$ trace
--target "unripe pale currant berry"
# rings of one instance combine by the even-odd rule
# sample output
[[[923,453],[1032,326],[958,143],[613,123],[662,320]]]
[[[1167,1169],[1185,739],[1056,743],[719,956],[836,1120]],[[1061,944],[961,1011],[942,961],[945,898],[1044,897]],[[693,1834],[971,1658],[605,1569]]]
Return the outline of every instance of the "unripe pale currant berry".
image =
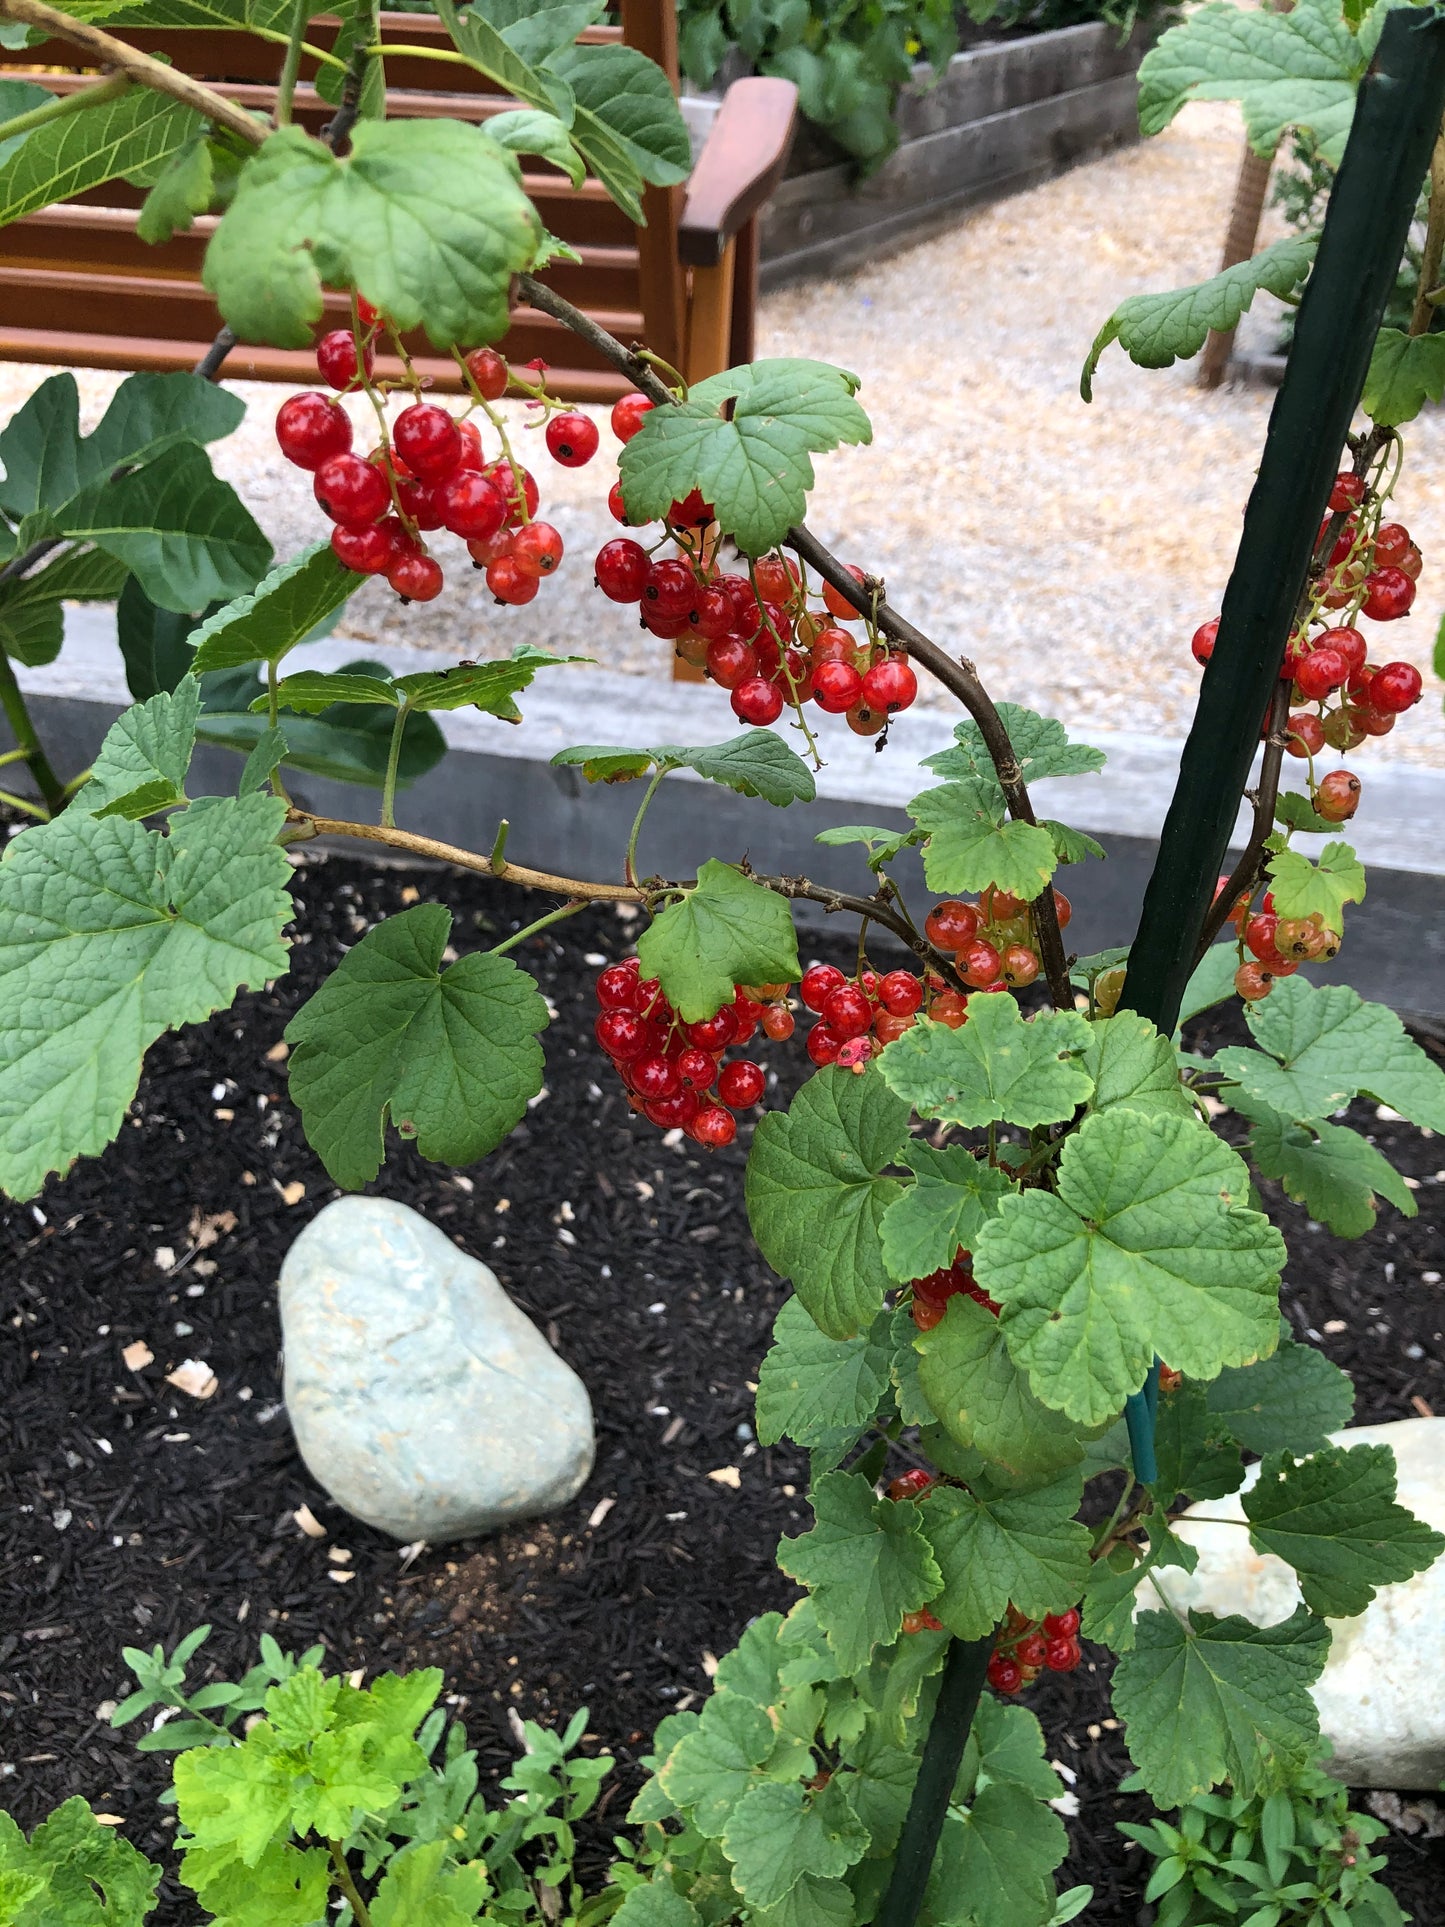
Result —
[[[394,425],[393,438],[398,453],[414,475],[424,481],[438,480],[452,472],[459,464],[462,452],[462,439],[454,419],[448,411],[432,403],[414,403],[400,413]]]
[[[1032,949],[1023,944],[1009,944],[1002,954],[1001,969],[1006,982],[1015,987],[1025,987],[1037,978],[1040,967],[1040,959]]]
[[[387,580],[396,593],[408,602],[425,602],[435,599],[441,592],[444,582],[442,570],[433,558],[419,551],[415,550],[395,556],[387,572]]]
[[[1344,769],[1336,769],[1322,778],[1313,795],[1313,804],[1318,815],[1332,822],[1344,822],[1354,815],[1360,799],[1361,785],[1357,776]]]
[[[958,963],[965,980],[972,988],[985,988],[998,978],[1001,965],[1000,954],[992,944],[980,939],[976,939],[958,952]]]
[[[573,411],[554,415],[549,419],[545,433],[546,446],[559,465],[576,468],[586,465],[597,451],[600,439],[596,425],[586,416]]]
[[[1394,661],[1382,665],[1377,669],[1369,685],[1369,703],[1372,708],[1390,714],[1402,713],[1420,700],[1422,689],[1422,678],[1418,669],[1406,662]]]
[[[277,441],[283,455],[296,466],[313,472],[331,457],[351,451],[353,433],[350,419],[338,403],[314,390],[287,398],[278,409],[275,425]]]
[[[792,1036],[796,1025],[793,1013],[784,1003],[765,1005],[760,1019],[761,1027],[771,1041],[785,1041]]]
[[[613,406],[610,419],[612,431],[619,441],[626,443],[632,439],[641,427],[646,414],[651,411],[654,405],[647,397],[636,391],[622,396]]]
[[[508,380],[507,362],[492,348],[484,347],[471,351],[466,357],[466,367],[478,391],[486,400],[493,401],[501,399],[505,392]]]
[[[1275,976],[1258,963],[1246,963],[1237,970],[1234,981],[1236,990],[1245,1001],[1252,1002],[1259,1001],[1268,995],[1273,986]]]

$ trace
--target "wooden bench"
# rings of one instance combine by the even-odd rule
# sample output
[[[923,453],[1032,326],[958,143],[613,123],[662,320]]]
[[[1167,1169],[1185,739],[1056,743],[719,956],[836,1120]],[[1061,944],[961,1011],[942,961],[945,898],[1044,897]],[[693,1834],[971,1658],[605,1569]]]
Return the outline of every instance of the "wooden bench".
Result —
[[[549,267],[548,284],[626,342],[642,341],[692,381],[752,358],[757,282],[757,214],[782,174],[796,114],[796,90],[790,82],[756,77],[734,83],[686,188],[646,190],[646,227],[635,227],[591,177],[575,191],[561,170],[526,157],[524,181],[549,230],[575,247],[582,260]],[[134,233],[141,192],[117,180],[5,228],[0,253],[0,359],[89,367],[166,370],[191,367],[206,350],[221,321],[199,275],[213,216],[159,247],[147,247]],[[281,49],[240,31],[124,31],[128,42],[171,61],[251,109],[272,108]],[[388,112],[393,117],[449,116],[477,123],[516,104],[473,68],[401,53],[387,58]],[[572,400],[607,401],[624,391],[625,380],[551,317],[521,305],[502,349],[515,362],[544,357],[554,391]],[[658,62],[677,86],[677,20],[670,0],[621,0],[621,26],[588,29],[586,42],[624,41]],[[56,41],[3,55],[3,71],[25,73],[57,92],[70,92],[94,79],[78,70],[79,50]],[[228,378],[304,382],[316,380],[311,353],[241,344],[225,362]],[[383,14],[384,43],[452,49],[442,23],[428,14]],[[333,111],[315,90],[316,61],[304,60],[294,102],[296,121],[317,132]],[[458,389],[457,369],[419,336],[407,344],[418,366],[442,391]],[[339,22],[321,17],[307,29],[313,44],[330,48]],[[326,326],[346,321],[346,298],[328,297]],[[399,374],[382,356],[378,373]]]

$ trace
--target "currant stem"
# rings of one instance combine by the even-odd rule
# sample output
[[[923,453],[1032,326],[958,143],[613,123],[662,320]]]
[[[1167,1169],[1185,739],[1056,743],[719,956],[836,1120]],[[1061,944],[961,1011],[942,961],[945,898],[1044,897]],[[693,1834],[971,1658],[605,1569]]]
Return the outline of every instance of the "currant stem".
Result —
[[[73,113],[119,97],[129,91],[134,83],[125,74],[115,74],[107,78],[67,96],[59,96],[0,123],[0,142],[5,142]]]
[[[503,941],[491,947],[488,954],[499,956],[505,954],[536,933],[589,907],[587,900],[577,899],[568,902],[528,924]]]
[[[278,83],[275,111],[276,125],[285,126],[292,124],[294,92],[299,73],[303,38],[310,15],[308,0],[294,0],[292,15],[284,59]]]
[[[44,811],[35,810],[33,805],[21,805],[44,819],[55,816],[63,809],[65,800],[64,789],[42,746],[7,652],[0,648],[0,701],[20,751],[44,803]]]
[[[400,756],[405,726],[411,712],[409,701],[404,698],[397,710],[390,741],[381,802],[381,825],[388,828],[394,828],[394,807]]]
[[[372,1927],[371,1916],[356,1886],[340,1842],[331,1838],[326,1843],[336,1872],[337,1882],[352,1911],[354,1927]]]
[[[1422,254],[1417,292],[1408,330],[1410,336],[1419,336],[1429,331],[1434,318],[1434,300],[1440,273],[1442,256],[1445,252],[1445,127],[1434,146],[1430,168],[1430,189],[1427,231]]]
[[[650,781],[634,818],[625,852],[624,873],[629,884],[636,886],[635,854],[640,831],[647,810],[665,774],[665,769],[658,769]]]

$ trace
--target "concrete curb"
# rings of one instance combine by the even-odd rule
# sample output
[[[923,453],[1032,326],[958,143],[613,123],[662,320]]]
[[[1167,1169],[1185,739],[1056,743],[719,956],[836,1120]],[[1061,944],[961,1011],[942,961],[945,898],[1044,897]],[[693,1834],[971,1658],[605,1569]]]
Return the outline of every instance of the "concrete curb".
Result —
[[[463,847],[487,850],[504,815],[513,825],[508,850],[515,860],[599,880],[614,876],[638,796],[631,786],[588,785],[578,769],[550,767],[554,752],[578,744],[710,743],[737,732],[720,692],[707,686],[665,683],[601,670],[573,669],[539,677],[519,701],[527,720],[521,729],[470,711],[437,715],[453,754],[398,799],[398,823]],[[811,846],[818,831],[854,822],[905,829],[904,805],[933,780],[919,761],[950,742],[953,718],[938,710],[915,710],[896,720],[886,752],[833,726],[815,802],[782,812],[680,772],[649,816],[639,855],[648,872],[685,876],[711,854],[747,855],[759,870],[803,871],[822,883],[855,890],[865,878],[857,849]],[[1406,1013],[1439,1019],[1445,1007],[1445,772],[1388,763],[1370,769],[1365,814],[1347,833],[1370,871],[1369,913],[1354,912],[1344,953],[1330,975]],[[1110,759],[1103,776],[1051,780],[1045,791],[1048,813],[1097,837],[1110,859],[1066,873],[1060,881],[1077,907],[1068,942],[1081,954],[1129,940],[1178,766],[1179,743],[1135,734],[1087,732]],[[84,767],[112,719],[129,702],[110,609],[68,609],[66,649],[53,665],[19,672],[43,734],[64,769]],[[400,672],[437,665],[436,654],[332,638],[307,646],[306,667],[330,669],[364,654]],[[371,815],[355,788],[301,775],[292,786],[299,799],[326,815]],[[201,789],[233,785],[238,758],[203,746],[194,769]],[[910,900],[927,895],[917,854],[906,853],[897,875]]]

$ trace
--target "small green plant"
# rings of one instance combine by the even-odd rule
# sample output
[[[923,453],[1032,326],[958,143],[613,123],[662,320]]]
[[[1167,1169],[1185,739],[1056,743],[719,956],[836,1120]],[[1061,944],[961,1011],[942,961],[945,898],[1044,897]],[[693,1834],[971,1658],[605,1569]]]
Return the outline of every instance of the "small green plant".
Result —
[[[1145,1848],[1156,1862],[1145,1897],[1158,1905],[1156,1927],[1308,1927],[1398,1927],[1409,1918],[1375,1875],[1386,1866],[1385,1856],[1368,1852],[1369,1844],[1388,1831],[1384,1823],[1349,1809],[1348,1789],[1320,1769],[1318,1752],[1310,1763],[1276,1756],[1262,1785],[1249,1796],[1225,1789],[1193,1798],[1168,1822],[1159,1817],[1145,1824],[1121,1823],[1121,1831]],[[1121,1790],[1140,1790],[1142,1782],[1132,1775]]]

